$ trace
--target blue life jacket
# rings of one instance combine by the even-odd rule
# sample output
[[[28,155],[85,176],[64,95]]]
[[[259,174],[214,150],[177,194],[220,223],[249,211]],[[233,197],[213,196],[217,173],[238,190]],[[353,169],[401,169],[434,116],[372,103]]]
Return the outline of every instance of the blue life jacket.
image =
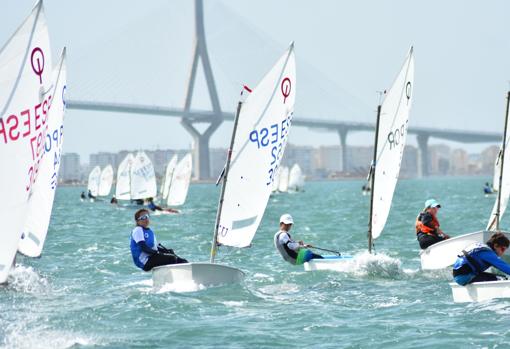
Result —
[[[130,239],[130,247],[133,260],[134,264],[142,270],[149,257],[149,255],[141,250],[137,243],[133,238],[133,232]],[[156,249],[156,241],[154,233],[150,228],[136,227],[143,229],[143,232],[145,243],[147,246],[153,249]]]

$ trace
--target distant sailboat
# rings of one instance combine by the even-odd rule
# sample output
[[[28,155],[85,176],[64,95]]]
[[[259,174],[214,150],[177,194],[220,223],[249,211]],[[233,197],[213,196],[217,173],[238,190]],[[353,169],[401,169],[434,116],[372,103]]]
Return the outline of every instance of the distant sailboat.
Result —
[[[160,189],[160,193],[161,197],[162,200],[166,200],[168,196],[169,190],[172,183],[172,179],[175,168],[177,164],[177,160],[178,160],[177,154],[175,154],[171,159],[167,165],[165,173]]]
[[[192,171],[192,158],[191,154],[187,154],[185,157],[184,156],[175,167],[175,169],[172,174],[171,184],[168,192],[167,199],[167,205],[172,206],[179,206],[183,204],[186,200],[187,195],[191,179]]]
[[[414,64],[413,47],[409,53],[399,74],[391,87],[387,92],[383,102],[378,108],[373,160],[371,171],[371,196],[368,237],[368,251],[371,252],[373,247],[373,241],[381,235],[388,217],[395,188],[398,180],[406,140],[410,108],[411,110],[414,82]],[[313,259],[303,265],[306,271],[318,270],[337,270],[348,258],[336,257],[322,259]]]
[[[247,98],[245,102],[239,102],[224,174],[212,244],[210,263],[188,263],[157,267],[153,269],[153,285],[158,288],[166,284],[179,285],[185,283],[208,286],[240,282],[245,274],[236,268],[214,263],[218,246],[249,247],[263,216],[271,191],[276,169],[279,165],[286,145],[294,108],[296,85],[293,43],[281,58]],[[262,141],[262,134],[271,128],[279,130],[275,140],[276,148]],[[281,149],[278,158],[272,158],[272,149]]]
[[[151,161],[144,151],[142,151],[137,153],[132,164],[130,173],[131,195],[132,200],[151,198],[157,197],[157,189],[155,173],[153,165]]]
[[[292,167],[289,174],[289,184],[288,182],[289,191],[298,192],[303,190],[304,186],[304,177],[301,170],[300,166],[296,162]]]
[[[131,168],[134,161],[134,157],[130,152],[119,165],[117,172],[117,177],[115,195],[117,200],[131,200]]]
[[[89,174],[88,179],[87,189],[89,193],[92,197],[90,198],[91,200],[98,196],[99,192],[100,179],[101,175],[101,171],[100,166],[95,166],[91,171]]]
[[[287,166],[284,166],[280,167],[278,191],[283,193],[288,192],[289,184],[289,169]]]
[[[53,205],[61,159],[63,140],[63,127],[65,108],[65,102],[64,97],[66,88],[66,51],[64,48],[59,65],[55,67],[53,77],[53,87],[47,93],[52,96],[49,109],[47,125],[48,129],[46,134],[45,147],[45,154],[40,163],[37,180],[34,184],[30,198],[22,236],[18,246],[18,252],[30,257],[39,257],[42,252],[48,229]]]
[[[2,196],[0,203],[0,218],[2,222],[0,250],[0,283],[6,282],[22,234],[31,195],[38,176],[38,169],[45,153],[45,141],[47,136],[46,125],[48,121],[48,106],[51,101],[47,92],[52,88],[51,50],[49,36],[42,2],[38,2],[28,17],[0,50],[0,157],[3,168],[1,172],[0,189]],[[25,126],[22,120],[28,120],[30,127]]]
[[[112,165],[107,165],[101,172],[99,180],[98,192],[98,196],[108,196],[110,193],[113,181],[113,178],[114,174]]]

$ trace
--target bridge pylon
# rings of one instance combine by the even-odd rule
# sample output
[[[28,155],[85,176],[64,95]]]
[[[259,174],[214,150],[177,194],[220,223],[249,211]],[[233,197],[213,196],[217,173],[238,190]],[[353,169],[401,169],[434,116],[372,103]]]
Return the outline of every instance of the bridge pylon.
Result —
[[[207,179],[211,178],[210,167],[209,144],[210,137],[223,121],[222,114],[213,74],[208,55],[205,34],[203,16],[203,0],[195,0],[195,38],[193,55],[183,112],[181,123],[186,130],[190,132],[194,140],[193,145],[193,165],[195,169],[195,177],[198,179]],[[199,120],[194,120],[191,105],[199,60],[201,61],[214,115],[206,121],[202,118]],[[210,124],[202,134],[201,132],[193,125],[200,122]]]

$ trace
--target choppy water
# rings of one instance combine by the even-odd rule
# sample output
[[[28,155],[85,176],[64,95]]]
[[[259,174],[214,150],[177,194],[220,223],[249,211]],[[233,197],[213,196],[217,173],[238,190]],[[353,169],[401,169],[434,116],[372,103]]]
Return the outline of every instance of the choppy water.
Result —
[[[386,229],[376,243],[377,257],[365,255],[369,198],[360,195],[361,181],[327,182],[308,182],[304,193],[273,196],[251,249],[220,251],[220,261],[243,269],[248,276],[243,284],[183,293],[154,291],[151,286],[151,274],[141,272],[132,264],[128,245],[134,209],[115,208],[106,203],[79,202],[80,188],[58,188],[48,239],[41,259],[19,257],[7,287],[0,287],[0,346],[27,348],[126,348],[186,348],[190,347],[259,348],[315,347],[320,348],[490,348],[510,346],[510,299],[473,304],[454,304],[448,284],[449,271],[421,272],[413,225],[415,217],[428,197],[436,197],[443,205],[439,217],[444,231],[452,235],[484,229],[495,198],[485,198],[481,188],[486,178],[450,178],[446,179],[403,180],[399,183]],[[207,261],[219,190],[212,185],[198,184],[191,186],[187,204],[180,215],[152,216],[151,225],[160,240],[191,261]],[[306,273],[299,267],[286,264],[274,249],[272,241],[280,214],[290,212],[295,218],[294,237],[319,246],[339,249],[359,256],[345,273],[329,272]],[[503,219],[503,229],[508,225],[508,219]]]

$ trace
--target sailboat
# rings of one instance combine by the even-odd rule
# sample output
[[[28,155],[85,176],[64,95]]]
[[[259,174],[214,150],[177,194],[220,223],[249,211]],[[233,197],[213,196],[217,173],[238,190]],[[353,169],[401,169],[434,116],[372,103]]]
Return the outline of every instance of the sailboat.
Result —
[[[498,189],[496,198],[487,226],[484,230],[453,237],[430,246],[427,249],[420,251],[421,266],[422,270],[442,269],[454,264],[460,252],[469,245],[475,243],[485,243],[495,231],[504,233],[510,239],[510,234],[499,230],[499,223],[507,207],[510,194],[510,151],[508,145],[510,134],[508,131],[508,109],[505,119],[504,137],[502,141],[501,151],[496,162],[496,166],[499,170],[499,174],[496,183],[498,183]],[[510,250],[506,250],[504,255],[510,255]]]
[[[300,166],[296,162],[292,167],[289,174],[289,179],[288,183],[289,191],[298,192],[303,190],[304,184],[304,177],[301,170]]]
[[[413,49],[412,46],[399,74],[391,87],[387,92],[382,104],[378,106],[373,159],[371,167],[371,197],[368,230],[368,251],[372,253],[373,243],[382,233],[388,217],[394,192],[398,179],[406,140],[409,116],[412,103],[412,96],[414,80],[414,62]],[[351,257],[347,256],[331,256],[324,259],[313,259],[303,265],[306,271],[321,270],[341,270],[341,265]]]
[[[272,186],[272,194],[277,193],[278,191],[280,179],[280,172],[281,174],[280,168],[276,168]]]
[[[222,179],[222,186],[218,206],[209,263],[190,263],[161,266],[153,269],[153,286],[159,288],[165,284],[176,285],[186,283],[207,286],[241,282],[245,274],[239,269],[214,262],[219,246],[228,246],[240,248],[249,247],[262,219],[272,188],[276,169],[281,161],[288,138],[294,107],[296,89],[294,45],[292,44],[257,86],[252,91],[245,86],[245,91],[251,91],[245,102],[239,101],[226,164]],[[276,131],[273,144],[262,136],[271,128]],[[271,154],[278,154],[274,158]],[[281,152],[274,151],[280,148]]]
[[[131,168],[134,161],[134,156],[129,152],[127,155],[119,165],[117,172],[117,177],[115,195],[118,200],[131,200]]]
[[[99,193],[99,189],[101,173],[101,169],[100,166],[95,166],[91,171],[89,174],[88,179],[87,189],[90,194],[94,197],[97,197]],[[95,199],[91,198],[90,198],[92,202]]]
[[[0,203],[0,218],[2,222],[0,252],[0,283],[6,282],[22,234],[33,186],[37,179],[39,165],[44,155],[44,140],[47,136],[46,127],[48,111],[49,97],[47,93],[52,84],[51,51],[49,35],[42,2],[38,2],[30,14],[0,50],[0,157],[3,169],[0,173],[0,192],[2,196]],[[28,126],[22,123],[28,121]],[[37,142],[30,142],[33,138]]]
[[[160,187],[160,192],[161,198],[162,200],[166,200],[168,196],[169,190],[172,183],[172,179],[175,168],[177,164],[177,160],[178,160],[177,154],[174,154],[174,155],[171,159],[167,165],[164,178]]]
[[[188,154],[183,157],[175,167],[172,175],[171,184],[167,196],[167,205],[172,206],[179,206],[183,204],[186,200],[187,195],[191,179],[192,171],[192,154]]]
[[[145,152],[141,151],[136,154],[136,155],[131,166],[130,177],[130,195],[132,200],[144,199],[157,196],[157,189],[155,173],[153,165],[150,159]]]
[[[496,199],[485,231],[471,233],[445,240],[431,246],[422,252],[421,256],[422,264],[422,268],[433,266],[445,267],[454,263],[458,254],[465,248],[474,243],[485,243],[494,232],[500,232],[510,239],[510,233],[506,232],[500,230],[500,221],[507,207],[510,195],[510,146],[509,148],[510,136],[508,118],[510,102],[510,90],[507,94],[507,99],[504,131],[500,155],[500,170],[498,182],[499,186]],[[454,302],[465,302],[482,301],[495,298],[510,298],[510,280],[501,280],[503,281],[481,282],[469,284],[465,286],[461,286],[456,283],[450,283]],[[430,260],[435,256],[440,260],[434,263]],[[508,248],[503,255],[510,255]],[[431,248],[437,245],[439,247]]]
[[[113,181],[113,175],[114,177],[113,169],[112,165],[107,165],[101,172],[99,180],[98,192],[98,196],[108,196],[110,193]]]
[[[33,186],[32,192],[30,196],[26,219],[23,228],[23,233],[18,246],[18,252],[30,257],[38,257],[41,255],[49,226],[60,165],[63,142],[63,127],[65,108],[65,102],[64,97],[66,89],[66,51],[64,47],[61,57],[60,64],[54,69],[53,86],[47,93],[52,96],[49,108],[45,146],[45,153],[39,165],[38,177]]]
[[[282,166],[280,169],[278,191],[283,193],[288,192],[289,182],[289,168],[286,166]]]

